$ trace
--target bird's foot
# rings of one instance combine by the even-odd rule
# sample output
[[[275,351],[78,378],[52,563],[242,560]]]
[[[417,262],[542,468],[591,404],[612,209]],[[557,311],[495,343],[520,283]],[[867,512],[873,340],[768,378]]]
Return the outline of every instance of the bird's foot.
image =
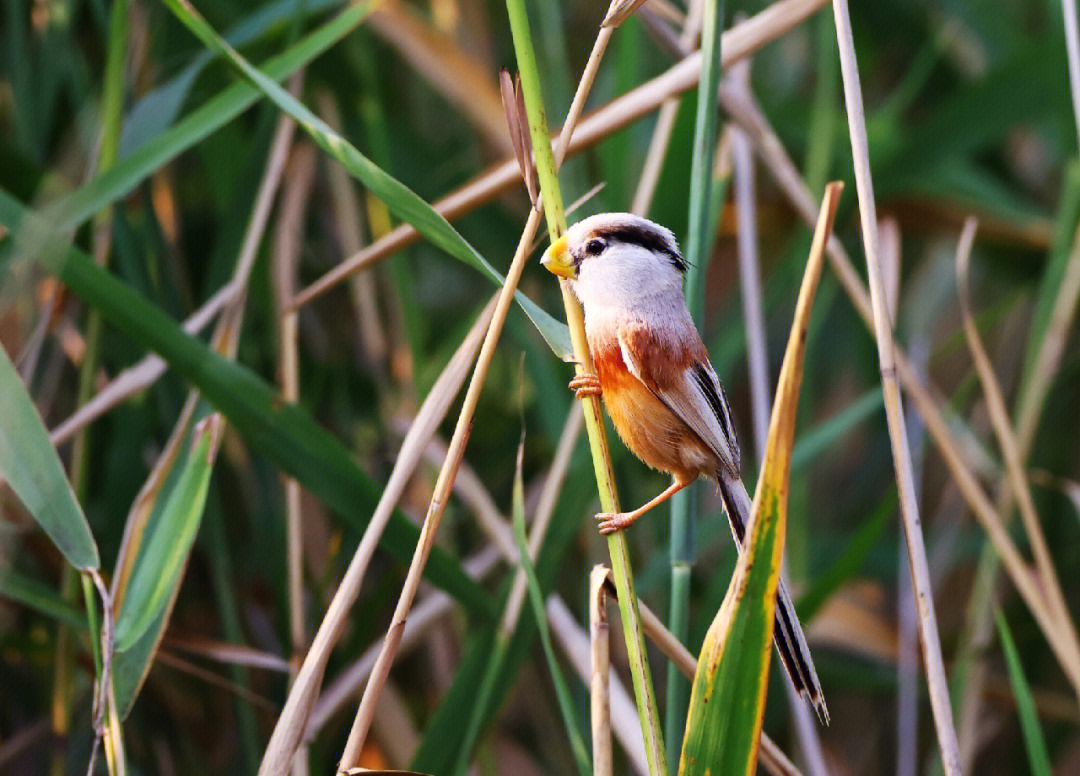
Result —
[[[588,396],[598,396],[602,395],[602,389],[597,374],[587,373],[578,375],[568,382],[568,387],[574,391],[577,398],[582,399]]]
[[[598,528],[600,533],[605,536],[622,530],[628,527],[634,523],[638,515],[632,512],[630,513],[598,513],[594,516],[598,523]]]

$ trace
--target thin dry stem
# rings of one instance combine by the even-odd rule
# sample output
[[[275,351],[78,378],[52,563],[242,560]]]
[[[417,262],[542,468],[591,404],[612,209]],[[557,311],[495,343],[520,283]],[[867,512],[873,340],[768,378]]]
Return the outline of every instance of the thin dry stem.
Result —
[[[357,694],[370,675],[382,643],[377,642],[363,652],[359,658],[331,681],[313,705],[302,740],[306,743],[311,742],[332,718],[353,702]],[[442,591],[434,591],[414,607],[407,622],[401,641],[401,649],[410,650],[419,643],[421,638],[455,608],[455,600]],[[504,560],[497,548],[490,546],[463,563],[466,573],[478,580],[483,580]]]
[[[1017,589],[1035,618],[1063,667],[1075,659],[1057,636],[1057,626],[1042,603],[1041,592],[998,514],[973,473],[969,449],[955,439],[950,420],[901,349],[893,343],[896,373],[934,441],[962,495],[993,544]],[[752,101],[741,99],[722,84],[720,96],[722,105],[745,128],[749,128],[764,162],[785,195],[808,224],[813,225],[817,210],[815,199],[758,106]],[[869,296],[859,276],[839,239],[833,236],[827,246],[827,255],[841,285],[864,322],[873,330],[873,319]],[[1058,300],[1065,310],[1065,294],[1059,294]],[[1080,265],[1076,271],[1080,282]],[[1018,435],[1024,427],[1018,424]],[[1073,255],[1080,256],[1080,247]]]
[[[569,142],[557,141],[554,145],[556,159],[584,150],[637,119],[657,109],[665,99],[682,93],[696,86],[701,70],[701,53],[693,53],[664,73],[634,89],[584,118]],[[726,68],[792,29],[826,4],[828,0],[780,0],[758,14],[723,34],[721,67]],[[519,183],[521,179],[515,159],[510,158],[494,166],[471,181],[433,204],[437,212],[451,221],[479,207]],[[337,266],[297,295],[294,304],[298,307],[308,303],[353,273],[417,241],[420,237],[413,227],[403,224]],[[572,106],[564,126],[573,125],[575,106]],[[602,28],[600,35],[610,35],[609,28]]]
[[[596,566],[590,574],[589,598],[590,672],[589,678],[592,744],[593,748],[593,764],[595,776],[612,776],[613,770],[611,739],[611,724],[609,698],[610,648],[610,632],[607,618],[605,585],[607,576],[605,567]]]
[[[973,361],[985,395],[989,416],[1001,449],[1013,495],[1016,500],[1034,558],[1039,584],[1045,592],[1045,601],[1051,609],[1051,614],[1060,625],[1061,637],[1070,646],[1070,652],[1080,653],[1080,646],[1044,534],[1037,514],[1024,468],[1024,454],[1013,431],[1003,393],[980,337],[971,311],[968,271],[977,222],[974,218],[967,218],[957,251],[957,265],[958,285],[964,329]]]
[[[881,267],[878,252],[877,217],[872,182],[859,75],[846,0],[834,0],[833,5],[858,198],[870,284],[871,299],[885,404],[912,576],[913,592],[918,603],[921,642],[928,687],[945,773],[949,776],[962,773],[931,589],[931,583],[920,523],[901,399],[895,366],[892,325],[884,296]]]
[[[311,145],[299,145],[296,149],[283,195],[276,232],[276,255],[273,270],[276,302],[279,312],[286,309],[295,291],[296,270],[302,240],[304,216],[315,178],[316,158]],[[290,680],[296,680],[307,639],[304,623],[303,556],[303,537],[300,484],[294,477],[286,477],[284,483],[286,503],[286,574],[291,645]],[[282,397],[286,402],[298,402],[299,392],[298,313],[294,310],[279,315],[279,356]],[[301,749],[293,760],[292,776],[305,776],[309,772],[307,752]]]
[[[422,526],[420,536],[383,645],[362,698],[339,764],[339,771],[358,765],[359,755],[371,724],[378,695],[392,665],[408,613],[411,607],[436,536],[472,427],[474,413],[500,336],[528,255],[527,250],[532,238],[523,234],[507,273],[506,280],[498,294],[494,312],[483,342],[450,443],[449,453],[437,480],[434,493]],[[539,222],[539,212],[533,209],[529,221]]]
[[[378,542],[422,455],[422,451],[444,417],[459,390],[493,313],[495,302],[494,297],[481,314],[424,401],[408,434],[403,442],[393,469],[362,539],[317,631],[273,731],[259,770],[260,776],[281,775],[287,771],[307,723],[307,718],[315,700],[330,653],[343,627]]]
[[[744,318],[747,340],[747,355],[750,389],[753,436],[757,460],[763,460],[771,410],[766,329],[763,305],[758,248],[754,160],[750,139],[742,129],[734,129],[732,147],[734,191],[738,222],[737,243]],[[733,67],[729,76],[733,88],[745,94],[750,92],[750,62],[749,58]]]
[[[305,144],[296,148],[283,196],[276,232],[276,260],[274,264],[274,286],[278,310],[285,309],[295,290],[296,269],[302,237],[303,221],[315,176],[316,161],[313,149]],[[303,613],[302,551],[303,547],[300,500],[301,496],[300,484],[295,478],[285,477],[287,558],[286,568],[293,656],[297,668],[306,641]],[[279,317],[279,351],[282,398],[288,402],[297,402],[299,397],[298,315],[294,310]]]

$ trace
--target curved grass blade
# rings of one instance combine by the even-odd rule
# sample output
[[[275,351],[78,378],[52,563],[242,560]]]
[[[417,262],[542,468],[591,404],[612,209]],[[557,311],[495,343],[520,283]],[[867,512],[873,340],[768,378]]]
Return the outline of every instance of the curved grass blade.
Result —
[[[129,585],[116,621],[115,644],[118,651],[128,650],[148,629],[166,608],[180,582],[181,574],[200,525],[221,430],[222,417],[214,413],[199,423],[194,430],[191,451],[177,482],[136,558]]]
[[[72,566],[80,570],[99,569],[100,561],[96,544],[59,459],[39,415],[21,379],[4,350],[0,347],[0,479],[5,480],[33,517]]]
[[[180,376],[192,383],[244,438],[249,446],[283,471],[298,479],[308,490],[347,520],[356,530],[363,531],[378,500],[380,487],[361,470],[342,443],[317,423],[303,407],[283,402],[278,392],[252,371],[214,352],[202,342],[186,334],[178,324],[125,283],[96,265],[87,254],[69,245],[66,254],[38,253],[35,258],[89,305],[100,310],[104,318],[133,341],[161,355]],[[459,562],[437,547],[424,571],[428,579],[471,609],[486,614],[493,611],[491,600],[485,590],[463,572]],[[382,537],[381,546],[397,560],[408,563],[420,532],[401,512],[396,510]],[[48,232],[40,217],[0,189],[0,223],[31,232]],[[13,246],[11,236],[0,243],[0,255]]]
[[[841,187],[835,183],[827,187],[780,374],[769,431],[765,460],[755,495],[747,548],[741,555],[723,603],[706,636],[694,679],[679,772],[688,776],[699,774],[753,774],[756,768],[770,658],[776,596],[785,539],[788,484],[807,329],[813,296],[820,276],[824,253]]]
[[[221,38],[187,0],[163,0],[183,24],[206,46],[221,56],[283,111],[295,119],[300,127],[330,156],[340,163],[370,191],[384,203],[393,215],[409,224],[434,245],[454,257],[479,270],[500,287],[506,279],[486,261],[451,225],[417,194],[376,165],[274,80],[252,65]],[[565,360],[570,360],[573,352],[567,328],[553,318],[520,292],[515,292],[516,299],[556,355]]]
[[[999,610],[995,615],[997,627],[1008,669],[1010,681],[1012,686],[1031,772],[1035,776],[1052,776],[1053,771],[1045,740],[1038,718],[1033,697],[1021,664],[1020,657],[1007,622]]]

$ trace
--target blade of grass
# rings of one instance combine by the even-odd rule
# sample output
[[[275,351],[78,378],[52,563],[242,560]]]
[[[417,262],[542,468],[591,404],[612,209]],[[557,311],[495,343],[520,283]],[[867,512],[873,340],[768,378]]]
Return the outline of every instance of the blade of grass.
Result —
[[[6,353],[0,347],[0,478],[7,482],[31,515],[71,565],[80,571],[99,568],[100,560],[96,544],[58,456],[49,441],[47,432],[21,379]]]
[[[913,591],[918,603],[921,644],[938,740],[946,773],[950,775],[961,773],[959,755],[948,692],[948,688],[930,585],[929,571],[919,519],[900,393],[896,373],[892,327],[883,295],[881,266],[878,255],[877,221],[859,76],[846,0],[833,0],[834,18],[840,55],[840,61],[864,243],[868,270],[871,300],[886,411],[912,576]]]
[[[528,596],[555,689],[559,708],[571,746],[579,773],[585,776],[593,772],[586,747],[581,735],[581,725],[574,710],[569,689],[559,666],[552,643],[541,588],[529,554],[525,525],[524,489],[522,471],[524,444],[524,437],[518,451],[516,471],[513,488],[512,518],[514,535],[519,555],[519,561],[526,577],[528,589]]]
[[[74,192],[57,200],[46,208],[57,232],[62,233],[79,226],[95,213],[128,194],[150,174],[231,121],[256,102],[264,93],[250,84],[241,82],[229,86],[168,129]],[[281,54],[267,61],[261,69],[269,78],[283,80],[343,39],[368,16],[376,4],[370,0],[362,0],[346,8]]]
[[[479,270],[495,283],[502,286],[506,281],[444,218],[412,191],[372,162],[296,98],[240,55],[217,34],[187,0],[164,0],[165,4],[204,45],[216,52],[282,110],[294,118],[299,126],[332,158],[339,162],[371,192],[385,203],[392,214],[411,225],[434,245],[450,255]],[[559,358],[568,358],[571,351],[564,326],[518,291],[515,298]]]
[[[842,184],[828,185],[800,291],[777,389],[762,472],[758,482],[748,530],[751,539],[740,557],[728,593],[704,641],[695,677],[680,764],[680,774],[752,774],[757,765],[775,615],[776,593],[780,578],[786,527],[787,497],[795,424],[805,351],[806,331]]]
[[[999,610],[995,615],[998,632],[1007,665],[1028,758],[1028,762],[1033,776],[1051,776],[1053,771],[1032,695],[1023,670],[1019,653],[1004,615]]]
[[[167,132],[183,107],[189,93],[197,78],[214,58],[213,52],[200,51],[192,61],[169,80],[157,86],[136,101],[123,123],[119,150],[121,158],[125,158],[155,138]],[[234,25],[223,36],[232,45],[238,48],[270,35],[287,22],[295,21],[298,13],[313,17],[344,4],[342,0],[305,0],[301,3],[291,0],[271,0]]]
[[[195,427],[191,453],[175,487],[164,504],[161,515],[135,561],[129,586],[116,621],[116,648],[120,651],[128,650],[149,628],[151,623],[166,607],[175,587],[179,585],[182,572],[201,521],[222,423],[221,416],[214,414],[203,420]]]

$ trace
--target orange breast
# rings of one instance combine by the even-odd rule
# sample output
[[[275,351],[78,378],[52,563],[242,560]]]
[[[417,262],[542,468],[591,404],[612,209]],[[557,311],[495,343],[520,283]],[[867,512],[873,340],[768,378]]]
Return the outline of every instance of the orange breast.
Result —
[[[638,458],[651,467],[685,479],[693,479],[703,473],[696,467],[688,467],[684,450],[689,447],[705,449],[699,437],[637,378],[627,370],[618,346],[599,349],[594,354],[596,370],[602,388],[604,405],[622,441]]]

